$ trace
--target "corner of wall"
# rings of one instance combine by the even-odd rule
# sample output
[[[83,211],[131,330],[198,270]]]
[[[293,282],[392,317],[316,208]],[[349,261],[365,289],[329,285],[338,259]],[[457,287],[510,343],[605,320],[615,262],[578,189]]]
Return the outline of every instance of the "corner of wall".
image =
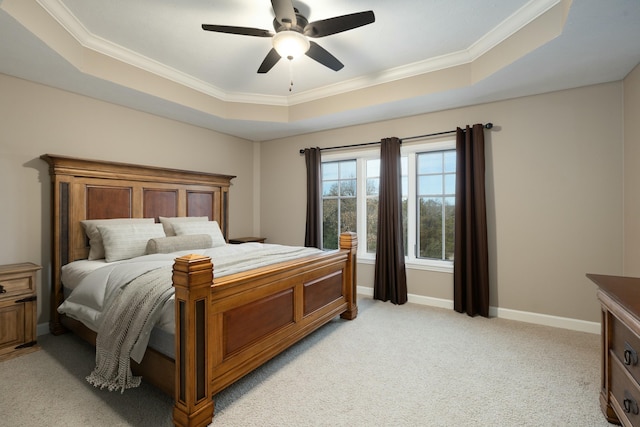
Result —
[[[254,172],[253,177],[253,203],[254,207],[253,212],[253,231],[254,235],[259,236],[261,235],[261,224],[260,220],[261,212],[261,171],[260,167],[261,161],[261,149],[260,142],[253,142],[253,168]]]
[[[638,260],[640,256],[640,195],[640,185],[636,184],[640,181],[640,135],[635,128],[637,119],[640,115],[640,63],[623,79],[623,223],[623,275],[640,276],[640,264]]]

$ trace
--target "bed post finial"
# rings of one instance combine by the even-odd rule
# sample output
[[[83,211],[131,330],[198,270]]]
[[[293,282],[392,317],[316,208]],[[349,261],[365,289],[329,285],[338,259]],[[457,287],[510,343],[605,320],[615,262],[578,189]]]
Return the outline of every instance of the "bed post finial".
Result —
[[[357,300],[357,286],[356,263],[356,257],[358,241],[356,233],[350,232],[344,232],[340,234],[339,243],[340,249],[349,251],[346,268],[347,276],[345,285],[346,287],[346,298],[348,306],[346,311],[340,315],[345,319],[352,320],[356,318],[358,313]]]
[[[211,286],[213,282],[213,265],[209,257],[198,255],[187,255],[175,259],[173,271],[173,284],[175,288],[175,311],[176,323],[175,344],[176,348],[175,361],[175,401],[173,413],[173,421],[176,426],[186,427],[207,426],[212,422],[214,407],[211,391],[210,362],[209,349],[207,345],[207,321],[209,314]]]

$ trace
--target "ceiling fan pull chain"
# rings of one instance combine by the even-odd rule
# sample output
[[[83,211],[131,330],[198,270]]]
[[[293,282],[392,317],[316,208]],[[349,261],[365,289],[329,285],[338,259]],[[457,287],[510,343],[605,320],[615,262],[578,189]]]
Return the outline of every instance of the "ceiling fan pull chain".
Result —
[[[293,62],[291,58],[289,58],[289,67],[290,81],[289,92],[292,92],[293,82],[293,66],[292,62]]]

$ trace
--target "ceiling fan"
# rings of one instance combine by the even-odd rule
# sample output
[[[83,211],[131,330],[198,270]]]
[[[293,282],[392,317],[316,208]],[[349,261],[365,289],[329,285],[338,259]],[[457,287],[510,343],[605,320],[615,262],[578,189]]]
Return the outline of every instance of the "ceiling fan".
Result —
[[[297,56],[304,54],[336,72],[345,66],[329,52],[313,41],[307,38],[319,38],[357,28],[375,22],[375,17],[373,11],[367,11],[349,14],[312,22],[302,15],[293,6],[292,0],[271,0],[275,16],[273,23],[275,33],[263,29],[244,27],[203,24],[202,29],[208,31],[259,37],[271,37],[273,46],[258,69],[257,73],[266,73],[283,57],[291,60]]]

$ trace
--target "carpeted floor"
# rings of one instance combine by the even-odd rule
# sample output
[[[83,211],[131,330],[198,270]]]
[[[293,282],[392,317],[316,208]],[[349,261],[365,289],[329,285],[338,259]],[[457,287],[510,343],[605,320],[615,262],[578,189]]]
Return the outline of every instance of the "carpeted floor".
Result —
[[[410,304],[399,306],[361,298],[359,317],[353,321],[335,320],[216,396],[214,426],[598,426],[609,426],[599,409],[600,357],[600,336],[500,319],[472,318],[447,310]],[[43,350],[0,363],[0,426],[171,426],[172,400],[147,384],[122,394],[93,388],[83,379],[93,368],[94,350],[71,334],[57,337],[47,335],[38,338]]]

